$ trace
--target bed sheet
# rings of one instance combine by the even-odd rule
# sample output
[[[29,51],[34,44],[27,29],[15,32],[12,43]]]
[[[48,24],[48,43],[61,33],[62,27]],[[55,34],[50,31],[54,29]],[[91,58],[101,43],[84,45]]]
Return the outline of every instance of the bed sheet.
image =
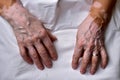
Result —
[[[42,71],[38,70],[35,65],[30,65],[23,61],[23,60],[19,54],[19,50],[16,39],[11,27],[5,20],[0,17],[0,80],[120,80],[120,30],[120,0],[118,0],[114,10],[113,13],[112,18],[110,22],[106,31],[105,38],[105,43],[106,47],[109,57],[109,63],[106,69],[102,70],[104,69],[99,68],[95,75],[90,75],[90,74],[87,70],[87,73],[83,75],[79,73],[79,69],[75,70],[74,71],[71,67],[71,63],[74,47],[75,45],[77,28],[79,25],[85,18],[88,15],[90,6],[92,2],[92,0],[22,0],[23,3],[26,8],[34,15],[43,21],[46,28],[49,28],[52,32],[53,34],[57,36],[58,40],[54,43],[57,50],[59,56],[58,60],[53,63],[53,68],[51,69],[46,69]]]

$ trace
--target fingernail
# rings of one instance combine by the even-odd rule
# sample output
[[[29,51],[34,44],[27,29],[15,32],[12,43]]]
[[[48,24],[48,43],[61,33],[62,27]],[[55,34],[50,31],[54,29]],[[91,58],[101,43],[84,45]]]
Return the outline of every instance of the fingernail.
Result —
[[[71,68],[75,69],[74,70],[78,68],[75,66]]]
[[[57,60],[56,56],[55,58],[54,56],[53,60]]]
[[[29,64],[33,65],[33,62],[29,62]]]
[[[72,67],[73,69],[77,69],[77,65],[75,64],[73,64]]]
[[[56,56],[52,58],[55,62],[58,58],[58,56]]]
[[[52,68],[52,63],[49,63],[45,66],[48,68]]]
[[[80,70],[81,74],[85,74],[86,71],[84,70]]]
[[[27,61],[29,62],[27,63],[32,65],[33,63],[33,61]]]
[[[39,67],[40,70],[44,70],[44,67]]]
[[[104,69],[105,69],[105,66],[101,67]]]
[[[91,75],[94,75],[95,73],[95,71],[90,71]]]
[[[102,65],[101,66],[104,70],[106,66]]]

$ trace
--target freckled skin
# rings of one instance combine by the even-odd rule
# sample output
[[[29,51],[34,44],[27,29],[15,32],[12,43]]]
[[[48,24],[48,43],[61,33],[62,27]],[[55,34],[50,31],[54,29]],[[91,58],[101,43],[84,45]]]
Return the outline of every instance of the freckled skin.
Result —
[[[82,58],[80,69],[80,71],[83,75],[86,71],[86,67],[87,68],[89,64],[91,64],[91,68],[90,70],[91,74],[94,74],[96,71],[99,63],[99,59],[101,56],[102,60],[102,67],[105,67],[107,64],[107,54],[105,50],[104,41],[104,31],[103,27],[102,28],[100,24],[96,24],[99,23],[101,23],[101,18],[99,21],[99,18],[95,18],[95,19],[90,15],[83,21],[82,25],[81,23],[78,29],[77,36],[77,37],[75,50],[73,56],[72,66],[75,70],[77,68],[79,63],[79,59]],[[93,56],[92,57],[93,53],[96,53],[100,56]],[[103,24],[101,25],[103,26]],[[80,49],[82,50],[79,50]]]
[[[15,34],[16,38],[18,42],[19,47],[21,56],[22,56],[25,61],[31,64],[35,63],[37,67],[42,70],[44,69],[44,65],[48,67],[48,68],[52,67],[52,60],[56,60],[57,58],[57,54],[54,46],[53,43],[56,39],[56,37],[51,34],[49,30],[45,29],[42,23],[34,16],[27,10],[23,7],[20,1],[21,0],[0,0],[0,13],[2,17],[8,21],[11,25]],[[78,67],[79,63],[79,59],[82,58],[80,70],[81,73],[84,74],[89,64],[91,65],[90,69],[90,73],[93,74],[95,73],[99,64],[99,60],[101,60],[101,64],[102,68],[105,68],[107,64],[108,60],[108,59],[104,44],[104,33],[105,27],[104,23],[108,22],[107,21],[108,16],[109,12],[113,12],[112,11],[113,6],[110,6],[115,4],[116,0],[93,0],[93,4],[91,8],[90,13],[80,26],[79,26],[77,34],[76,44],[74,52],[72,61],[72,65],[73,69],[76,69]]]
[[[8,21],[11,25],[15,34],[19,47],[21,56],[22,56],[24,60],[30,64],[36,64],[37,67],[41,70],[43,70],[45,66],[49,68],[53,67],[52,66],[52,60],[56,60],[57,58],[57,53],[53,43],[56,39],[56,37],[50,33],[50,31],[44,28],[44,27],[40,20],[39,20],[25,9],[22,5],[21,3],[17,2],[15,3],[10,7],[9,8],[3,8],[3,10],[1,14],[2,17]]]
[[[73,69],[77,69],[80,63],[80,71],[83,75],[85,73],[88,67],[90,67],[90,72],[91,74],[95,74],[95,72],[96,72],[99,65],[100,64],[103,69],[107,66],[108,60],[108,55],[105,48],[104,41],[104,34],[106,27],[107,24],[109,20],[108,20],[110,16],[109,14],[113,11],[111,10],[114,6],[112,5],[115,4],[116,0],[93,0],[93,3],[91,7],[90,12],[88,16],[86,18],[80,25],[78,29],[77,36],[76,43],[73,56],[72,63],[72,67]],[[99,63],[100,62],[102,63]]]
[[[3,7],[4,7],[8,8],[16,2],[16,0],[0,0],[0,14],[1,12]]]

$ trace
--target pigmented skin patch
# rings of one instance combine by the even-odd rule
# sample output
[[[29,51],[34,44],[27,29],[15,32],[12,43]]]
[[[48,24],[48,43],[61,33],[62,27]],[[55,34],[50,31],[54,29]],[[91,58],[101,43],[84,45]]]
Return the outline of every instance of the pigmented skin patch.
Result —
[[[14,5],[12,4],[16,2],[16,0],[0,0],[0,8],[3,8],[5,5],[7,8],[10,7],[12,5]]]
[[[96,8],[102,8],[102,4],[100,2],[96,1],[97,2],[94,2],[93,6]]]

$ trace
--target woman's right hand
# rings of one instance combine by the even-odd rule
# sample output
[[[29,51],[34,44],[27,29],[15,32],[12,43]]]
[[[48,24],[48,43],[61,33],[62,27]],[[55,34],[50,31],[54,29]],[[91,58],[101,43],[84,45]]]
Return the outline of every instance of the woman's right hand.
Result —
[[[31,14],[18,3],[16,3],[8,9],[5,9],[3,13],[2,13],[4,18],[10,23],[13,28],[13,30],[15,34],[19,47],[20,51],[20,53],[22,57],[27,63],[32,64],[34,63],[40,70],[43,70],[45,66],[49,68],[53,67],[52,66],[52,60],[56,60],[57,58],[57,53],[56,51],[53,43],[56,39],[56,37],[51,34],[49,30],[45,29],[41,22],[34,16]]]

